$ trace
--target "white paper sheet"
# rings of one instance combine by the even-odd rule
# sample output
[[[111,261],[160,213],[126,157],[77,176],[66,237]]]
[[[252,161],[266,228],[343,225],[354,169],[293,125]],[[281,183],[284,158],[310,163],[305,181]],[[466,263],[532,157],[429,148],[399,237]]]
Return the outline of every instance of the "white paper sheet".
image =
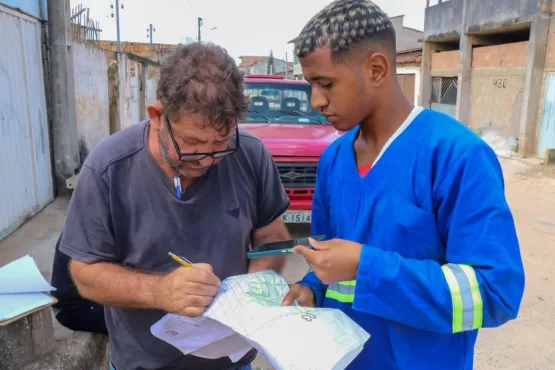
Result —
[[[240,360],[253,346],[236,333],[230,328],[218,322],[207,317],[191,318],[174,315],[166,315],[155,325],[151,329],[151,333],[155,336],[165,341],[181,350],[184,355],[190,354],[204,358],[215,359],[228,356],[234,363]]]
[[[8,294],[0,294],[0,322],[12,319],[13,318],[42,306],[49,304],[53,302],[53,298],[43,293],[12,293]]]
[[[47,282],[41,274],[32,257],[27,255],[0,268],[0,322],[8,320],[42,306],[52,303],[55,300],[42,292],[57,290]]]
[[[209,356],[224,354],[232,358],[241,358],[240,353],[246,353],[251,345],[258,349],[276,369],[305,370],[340,370],[346,368],[362,350],[364,343],[370,338],[369,334],[338,309],[291,307],[281,307],[281,302],[289,288],[284,279],[273,271],[231,277],[222,282],[222,289],[205,313],[203,317],[194,319],[168,314],[151,328],[152,334],[186,353],[192,353],[201,357],[214,358]],[[224,339],[229,343],[236,338],[244,341],[214,352],[205,350],[219,347],[215,344]],[[229,336],[230,330],[236,334]]]
[[[44,292],[55,290],[44,278],[40,272],[33,259],[33,258],[28,255],[6,265],[0,269],[0,294],[11,293],[21,293]]]

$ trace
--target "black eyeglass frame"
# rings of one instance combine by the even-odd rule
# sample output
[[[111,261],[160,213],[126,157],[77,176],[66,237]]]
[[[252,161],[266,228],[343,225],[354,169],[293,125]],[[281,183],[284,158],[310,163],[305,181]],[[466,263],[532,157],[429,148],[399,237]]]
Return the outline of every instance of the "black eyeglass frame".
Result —
[[[180,161],[184,162],[189,161],[198,161],[203,159],[207,157],[212,157],[213,159],[225,157],[235,153],[240,149],[239,128],[237,125],[236,132],[236,148],[228,149],[221,151],[205,153],[182,153],[172,131],[170,122],[167,116],[165,116],[166,125],[171,138]]]

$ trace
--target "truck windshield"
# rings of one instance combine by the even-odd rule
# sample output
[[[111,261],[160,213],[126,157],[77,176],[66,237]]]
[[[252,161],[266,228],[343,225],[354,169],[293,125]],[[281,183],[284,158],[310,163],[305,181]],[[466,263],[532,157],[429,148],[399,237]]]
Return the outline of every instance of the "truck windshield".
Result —
[[[249,111],[244,119],[244,123],[265,121],[269,123],[314,124],[319,125],[328,123],[318,110],[313,110],[310,103],[311,97],[311,89],[310,85],[291,83],[287,83],[282,80],[278,82],[252,83],[245,82],[245,94],[251,98],[251,103]]]

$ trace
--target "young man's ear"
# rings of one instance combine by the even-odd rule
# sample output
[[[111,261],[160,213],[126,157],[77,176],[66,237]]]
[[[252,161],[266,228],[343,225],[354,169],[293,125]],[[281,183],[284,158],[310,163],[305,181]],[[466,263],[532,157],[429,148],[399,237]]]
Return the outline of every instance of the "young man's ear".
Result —
[[[157,103],[152,104],[147,107],[147,110],[150,120],[151,127],[156,131],[160,130],[163,123],[163,118],[164,120],[162,106],[160,102],[155,102]]]
[[[388,74],[390,68],[390,64],[387,56],[381,53],[376,53],[371,55],[368,59],[370,70],[371,83],[374,87],[378,87],[382,85]]]

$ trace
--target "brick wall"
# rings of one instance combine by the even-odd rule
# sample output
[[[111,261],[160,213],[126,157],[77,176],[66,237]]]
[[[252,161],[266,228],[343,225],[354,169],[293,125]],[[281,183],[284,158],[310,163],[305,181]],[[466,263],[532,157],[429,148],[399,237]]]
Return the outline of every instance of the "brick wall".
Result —
[[[523,90],[525,73],[528,60],[528,49],[529,41],[490,46],[474,47],[472,55],[472,67],[469,123],[472,127],[484,130],[492,130],[503,137],[519,136],[521,111],[523,100]]]
[[[523,100],[523,91],[525,74],[526,68],[473,68],[471,74],[471,83],[469,125],[475,128],[485,130],[493,130],[498,134],[504,137],[514,136],[519,137],[521,111]]]
[[[526,67],[528,60],[528,41],[523,42],[512,43],[506,44],[480,47],[476,47],[473,49],[472,62],[472,68],[513,67]]]
[[[459,50],[450,51],[436,52],[432,53],[431,64],[431,70],[459,70],[459,57],[460,53]]]
[[[149,43],[127,42],[121,42],[121,51],[123,52],[130,53],[144,57],[149,59],[150,51],[150,47]],[[169,44],[160,44],[154,43],[152,46],[152,57],[155,61],[159,61],[176,49],[179,45]],[[116,51],[117,46],[115,41],[107,41],[104,40],[100,41],[95,42],[99,47],[103,49],[112,51]]]

